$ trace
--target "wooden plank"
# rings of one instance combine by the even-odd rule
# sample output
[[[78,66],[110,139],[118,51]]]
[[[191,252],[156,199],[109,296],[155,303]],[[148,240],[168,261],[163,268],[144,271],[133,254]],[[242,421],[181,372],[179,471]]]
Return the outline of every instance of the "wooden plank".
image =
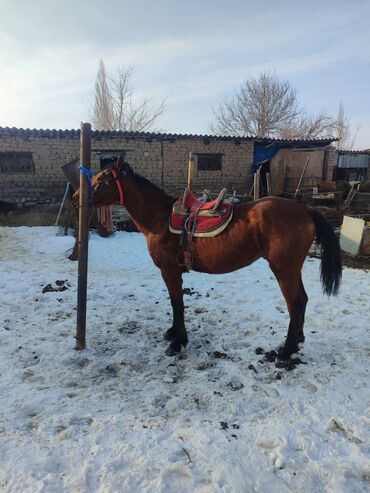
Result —
[[[302,180],[307,168],[308,164],[310,160],[310,157],[307,157],[307,159],[303,169],[298,183],[297,186],[296,191],[295,189],[294,200],[295,200],[300,188]]]
[[[195,162],[194,157],[192,152],[191,151],[189,156],[188,171],[188,178],[187,185],[189,190],[191,190],[193,185],[193,178],[194,174]]]
[[[266,177],[267,191],[268,196],[270,196],[272,195],[271,182],[271,177],[270,173],[266,173]]]
[[[254,200],[258,200],[259,199],[260,187],[260,168],[257,168],[257,169],[254,175]]]

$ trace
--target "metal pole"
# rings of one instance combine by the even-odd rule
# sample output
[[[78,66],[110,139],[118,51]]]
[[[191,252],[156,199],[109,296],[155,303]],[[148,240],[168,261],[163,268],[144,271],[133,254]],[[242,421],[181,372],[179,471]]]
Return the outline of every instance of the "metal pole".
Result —
[[[89,225],[90,207],[89,186],[88,179],[84,173],[80,173],[80,192],[79,211],[78,264],[78,282],[77,307],[76,350],[81,350],[85,348],[86,334],[86,311],[88,260],[88,241]],[[91,125],[88,123],[81,123],[80,144],[80,165],[90,170],[91,164]]]

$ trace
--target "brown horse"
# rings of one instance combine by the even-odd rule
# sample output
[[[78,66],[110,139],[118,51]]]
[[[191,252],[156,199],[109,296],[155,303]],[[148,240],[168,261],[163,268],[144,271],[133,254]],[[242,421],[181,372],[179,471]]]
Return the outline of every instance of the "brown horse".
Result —
[[[279,350],[279,358],[285,359],[298,350],[298,344],[304,341],[303,328],[306,304],[308,299],[301,278],[301,269],[315,235],[322,251],[321,276],[324,292],[328,294],[336,294],[340,283],[342,267],[338,241],[331,227],[319,213],[290,200],[276,197],[267,197],[253,202],[243,203],[235,205],[233,218],[225,231],[213,238],[194,238],[190,247],[193,260],[193,270],[213,274],[227,273],[244,267],[262,257],[266,259],[279,284],[287,305],[290,316],[290,322],[285,345]],[[164,337],[171,342],[166,352],[169,356],[177,354],[188,341],[184,318],[182,275],[186,269],[177,263],[181,249],[178,236],[169,231],[169,217],[175,200],[146,179],[135,173],[127,163],[119,161],[117,166],[105,169],[92,178],[92,183],[94,203],[96,207],[121,203],[125,206],[132,217],[138,229],[146,236],[149,252],[155,264],[160,270],[169,292],[173,313],[173,324]],[[78,190],[74,196],[78,200]]]

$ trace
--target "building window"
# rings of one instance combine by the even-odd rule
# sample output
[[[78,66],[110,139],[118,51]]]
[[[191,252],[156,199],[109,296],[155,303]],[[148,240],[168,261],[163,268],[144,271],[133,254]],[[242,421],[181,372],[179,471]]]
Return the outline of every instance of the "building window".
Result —
[[[32,155],[32,153],[0,153],[0,172],[5,173],[34,173],[35,170]]]
[[[197,159],[198,171],[221,171],[222,169],[222,154],[198,154]]]

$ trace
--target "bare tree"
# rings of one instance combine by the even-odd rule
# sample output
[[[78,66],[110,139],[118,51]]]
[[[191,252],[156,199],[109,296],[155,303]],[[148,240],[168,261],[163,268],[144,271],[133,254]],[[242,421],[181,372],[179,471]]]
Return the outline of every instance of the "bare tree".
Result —
[[[90,117],[94,128],[101,130],[113,130],[113,106],[112,98],[107,80],[107,76],[103,60],[100,60],[95,83],[95,94],[93,107],[90,111]]]
[[[357,125],[356,130],[352,131],[349,117],[346,115],[343,103],[340,102],[338,110],[337,118],[333,123],[332,133],[335,137],[339,139],[337,143],[337,148],[340,150],[344,150],[353,149],[355,140],[360,127]]]
[[[122,65],[118,70],[116,76],[108,76],[105,69],[104,62],[100,60],[95,86],[94,105],[90,111],[90,115],[94,128],[98,130],[146,131],[153,129],[154,124],[163,112],[165,108],[165,98],[158,105],[150,98],[145,97],[139,102],[134,101],[132,86],[132,79],[135,71],[135,67],[131,65]]]
[[[242,84],[232,98],[225,98],[219,105],[217,109],[213,110],[215,121],[211,126],[213,132],[233,135],[248,134],[260,137],[279,136],[283,128],[287,127],[298,118],[300,111],[297,99],[297,91],[288,81],[280,79],[275,73],[263,72],[259,77],[247,79]]]
[[[307,113],[305,110],[302,110],[298,118],[297,118],[281,129],[279,137],[291,139],[317,139],[325,136],[334,137],[333,126],[333,118],[327,114],[328,113],[324,110],[315,115]]]
[[[298,138],[314,139],[328,135],[333,129],[333,119],[324,109],[315,115],[309,113],[300,106],[297,95],[297,90],[291,85],[289,81],[280,79],[276,74],[263,72],[259,77],[247,79],[242,84],[231,99],[225,98],[213,112],[216,120],[210,127],[211,131],[221,134],[236,135],[253,135],[259,137]]]

